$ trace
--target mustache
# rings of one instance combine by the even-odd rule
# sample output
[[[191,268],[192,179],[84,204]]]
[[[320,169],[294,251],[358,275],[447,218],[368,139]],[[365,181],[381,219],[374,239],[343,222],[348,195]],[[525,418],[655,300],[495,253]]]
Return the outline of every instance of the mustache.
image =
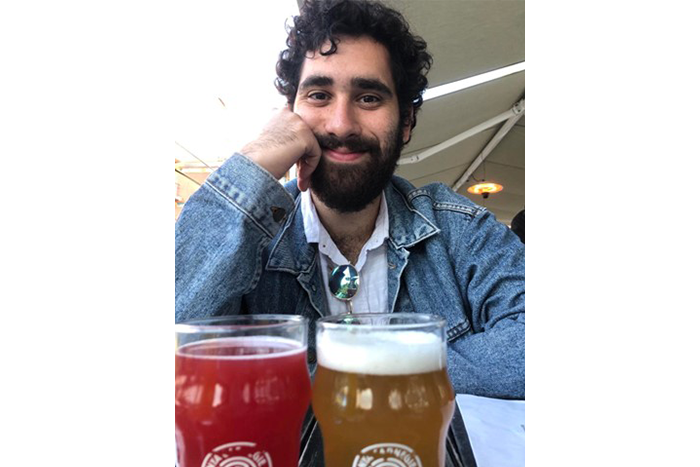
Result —
[[[365,138],[358,136],[350,136],[346,138],[340,138],[336,136],[327,134],[320,134],[314,133],[320,147],[333,150],[342,146],[352,152],[368,152],[373,153],[380,150],[379,142],[373,139]]]

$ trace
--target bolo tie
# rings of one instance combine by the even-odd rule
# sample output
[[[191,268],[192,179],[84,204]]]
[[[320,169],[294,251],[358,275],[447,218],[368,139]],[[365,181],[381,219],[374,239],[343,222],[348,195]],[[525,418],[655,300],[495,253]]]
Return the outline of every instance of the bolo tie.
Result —
[[[355,267],[351,264],[332,266],[329,259],[328,269],[330,274],[328,281],[330,291],[335,298],[346,303],[348,313],[353,313],[352,298],[356,295],[359,290],[360,284],[360,278],[359,273]]]

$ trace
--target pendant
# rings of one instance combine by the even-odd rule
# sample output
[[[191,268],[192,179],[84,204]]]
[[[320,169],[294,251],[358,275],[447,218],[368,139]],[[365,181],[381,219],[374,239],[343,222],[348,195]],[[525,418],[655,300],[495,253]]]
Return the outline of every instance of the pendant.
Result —
[[[329,277],[329,287],[332,294],[337,298],[344,301],[352,299],[359,290],[360,282],[359,274],[355,267],[349,264],[335,267]]]

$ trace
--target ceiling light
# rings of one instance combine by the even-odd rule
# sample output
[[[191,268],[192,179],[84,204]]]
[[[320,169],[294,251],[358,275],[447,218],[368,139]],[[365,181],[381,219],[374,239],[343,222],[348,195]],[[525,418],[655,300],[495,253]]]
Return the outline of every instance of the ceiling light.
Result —
[[[427,89],[423,95],[423,102],[431,99],[455,92],[506,76],[517,72],[524,71],[525,67],[525,61],[519,63],[481,74],[457,81]]]
[[[503,186],[496,183],[483,181],[469,187],[467,191],[470,193],[480,195],[485,199],[492,193],[496,193],[503,190]]]

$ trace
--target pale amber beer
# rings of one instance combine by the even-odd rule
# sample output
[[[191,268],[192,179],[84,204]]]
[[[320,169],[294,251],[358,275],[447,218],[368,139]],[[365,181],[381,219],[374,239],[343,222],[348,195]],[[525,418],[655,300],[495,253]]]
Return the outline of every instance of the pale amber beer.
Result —
[[[454,412],[455,395],[446,371],[446,351],[444,320],[436,316],[418,314],[358,315],[324,318],[317,322],[317,350],[318,366],[314,382],[312,400],[314,414],[319,422],[323,438],[325,465],[335,467],[443,467],[445,462],[445,443],[447,431]]]

